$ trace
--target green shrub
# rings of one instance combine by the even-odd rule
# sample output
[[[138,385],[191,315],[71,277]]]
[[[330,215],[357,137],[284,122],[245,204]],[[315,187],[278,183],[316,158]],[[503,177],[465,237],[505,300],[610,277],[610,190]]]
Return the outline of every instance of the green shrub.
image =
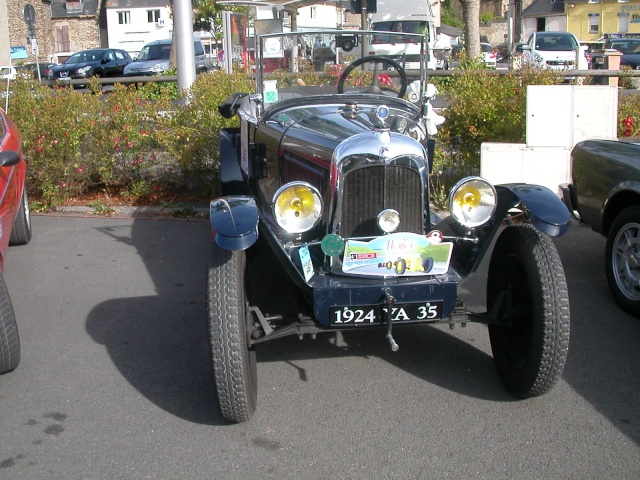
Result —
[[[463,59],[457,72],[449,81],[440,84],[440,94],[446,95],[448,106],[444,114],[446,120],[437,133],[437,147],[431,188],[435,194],[440,188],[447,192],[452,184],[466,175],[479,175],[481,143],[489,142],[525,143],[526,139],[526,85],[559,83],[562,79],[548,70],[532,69],[524,69],[498,76],[493,70],[487,69],[480,58],[470,60]]]
[[[238,125],[238,118],[224,119],[216,108],[233,92],[255,92],[254,80],[247,74],[218,71],[198,76],[186,97],[177,100],[173,88],[117,85],[108,95],[94,95],[77,92],[70,88],[50,88],[35,81],[19,78],[12,82],[9,112],[21,132],[27,164],[27,183],[30,193],[42,208],[54,207],[71,197],[98,189],[110,194],[125,193],[135,200],[142,200],[160,190],[189,188],[195,193],[217,196],[220,129]],[[524,143],[526,131],[526,85],[559,83],[562,79],[549,71],[524,69],[498,76],[479,60],[463,60],[455,74],[448,78],[434,77],[442,96],[447,98],[446,121],[439,128],[432,185],[433,196],[442,204],[452,183],[464,176],[479,173],[481,143],[486,142]],[[618,135],[639,134],[640,95],[622,95],[619,100]],[[312,69],[304,66],[295,75],[277,71],[274,75],[280,85],[305,83],[319,84]],[[326,68],[321,77],[326,85],[335,84],[343,66]],[[350,79],[355,82],[368,80],[371,76],[357,70]],[[99,84],[92,80],[90,90],[99,92]]]
[[[177,161],[177,166],[187,187],[203,193],[216,194],[219,151],[220,132],[222,128],[239,125],[237,117],[230,119],[223,118],[218,111],[218,107],[232,92],[255,92],[254,82],[246,74],[240,73],[228,74],[221,70],[211,73],[200,75],[191,87],[187,96],[182,99],[178,107],[173,109],[172,114],[156,119],[163,134],[159,141],[164,151]]]

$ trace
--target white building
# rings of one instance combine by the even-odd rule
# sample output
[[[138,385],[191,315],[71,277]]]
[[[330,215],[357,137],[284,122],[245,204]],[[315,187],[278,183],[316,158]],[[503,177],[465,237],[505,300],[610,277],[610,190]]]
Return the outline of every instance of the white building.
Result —
[[[169,0],[107,0],[106,5],[108,44],[110,48],[117,48],[125,50],[134,58],[145,44],[155,40],[170,39],[172,34],[173,25]]]

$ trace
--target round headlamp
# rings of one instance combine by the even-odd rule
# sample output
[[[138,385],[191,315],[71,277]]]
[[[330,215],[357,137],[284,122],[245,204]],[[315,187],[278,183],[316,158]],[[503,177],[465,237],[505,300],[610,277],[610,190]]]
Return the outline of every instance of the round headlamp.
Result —
[[[280,227],[289,233],[300,233],[308,231],[316,225],[320,219],[322,214],[322,203],[320,195],[317,189],[310,185],[304,182],[292,182],[283,186],[276,192],[273,202],[273,209],[275,218]]]
[[[395,231],[399,227],[400,223],[400,218],[399,214],[396,210],[392,209],[386,209],[379,213],[377,219],[378,225],[381,230],[386,233],[390,233]]]
[[[467,227],[476,227],[484,224],[490,219],[495,211],[497,203],[497,195],[493,186],[485,180],[479,177],[467,177],[456,184],[451,191],[448,202],[450,213],[459,223]]]

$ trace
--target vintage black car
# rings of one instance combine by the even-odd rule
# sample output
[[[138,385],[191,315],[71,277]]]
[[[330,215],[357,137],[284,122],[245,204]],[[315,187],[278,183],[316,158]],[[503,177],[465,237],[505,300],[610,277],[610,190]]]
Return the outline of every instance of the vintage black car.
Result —
[[[222,415],[233,423],[251,419],[257,402],[256,347],[261,343],[289,335],[312,335],[339,331],[379,328],[394,352],[399,349],[393,330],[410,325],[487,323],[498,374],[515,397],[524,398],[543,394],[553,387],[563,371],[569,343],[569,300],[562,264],[550,236],[562,235],[568,227],[571,216],[559,198],[547,188],[535,185],[493,185],[478,176],[461,179],[449,194],[449,213],[439,214],[430,206],[429,183],[434,144],[432,136],[440,120],[429,104],[435,90],[423,70],[417,79],[411,79],[397,62],[381,57],[361,57],[345,68],[336,85],[309,85],[309,79],[296,78],[295,52],[286,49],[297,41],[283,41],[283,33],[260,36],[256,65],[273,65],[274,61],[293,69],[293,82],[257,70],[257,92],[232,94],[218,109],[226,117],[240,116],[240,127],[223,131],[220,147],[220,175],[224,197],[211,201],[210,214],[213,236],[208,274],[208,322],[212,370]],[[468,312],[458,295],[458,283],[474,273],[498,233],[488,272],[487,312]],[[423,65],[429,54],[421,36]]]
[[[613,297],[624,310],[640,318],[640,139],[636,138],[614,140],[586,140],[575,145],[571,153],[572,175],[572,183],[560,185],[565,203],[575,218],[579,220],[607,238],[605,249],[605,268],[607,280]]]

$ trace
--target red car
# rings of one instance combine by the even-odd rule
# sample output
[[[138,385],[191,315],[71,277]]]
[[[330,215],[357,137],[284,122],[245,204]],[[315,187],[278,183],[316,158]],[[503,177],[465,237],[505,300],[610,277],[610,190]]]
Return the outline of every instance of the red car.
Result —
[[[27,194],[25,186],[25,174],[26,168],[22,152],[22,141],[16,126],[1,108],[0,111],[0,374],[11,371],[17,367],[20,359],[20,342],[13,308],[1,273],[8,245],[23,245],[29,242],[31,235],[31,225]]]

